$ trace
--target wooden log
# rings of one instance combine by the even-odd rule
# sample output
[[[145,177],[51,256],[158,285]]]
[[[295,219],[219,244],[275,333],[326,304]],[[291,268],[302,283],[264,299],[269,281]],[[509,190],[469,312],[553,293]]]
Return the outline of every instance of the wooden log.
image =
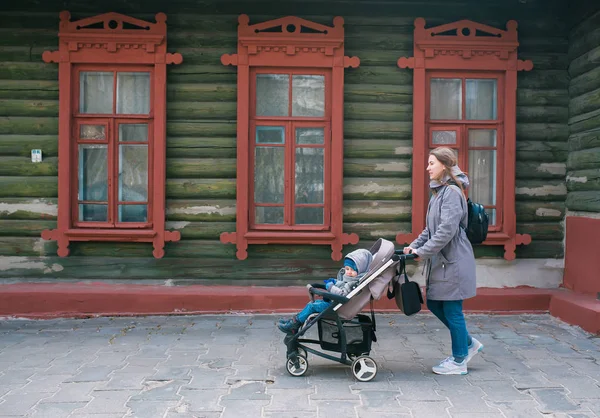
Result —
[[[599,147],[577,151],[569,153],[567,161],[567,167],[569,171],[578,170],[588,169],[592,169],[600,166],[600,145]]]
[[[368,139],[372,138],[387,139],[407,140],[412,138],[412,122],[406,121],[399,121],[395,122],[389,121],[384,122],[378,121],[352,121],[346,120],[344,123],[344,137],[350,139]]]
[[[57,199],[16,198],[5,198],[0,199],[0,219],[10,219],[25,220],[29,219],[36,220],[51,220],[56,219],[58,211]]]
[[[517,201],[515,206],[517,217],[517,222],[548,222],[552,221],[559,222],[563,220],[565,212],[565,204],[563,201],[553,202],[539,202]]]
[[[518,88],[539,89],[567,89],[569,86],[569,80],[568,73],[563,70],[538,70],[540,71],[535,71],[519,73],[518,80]]]
[[[358,158],[356,159],[344,159],[344,164],[343,168],[344,172],[344,177],[392,177],[396,178],[403,177],[411,177],[411,166],[410,161],[406,160],[392,159],[374,159]]]
[[[600,196],[600,169],[597,165],[596,168],[583,170],[569,171],[566,177],[567,190],[570,192],[575,191],[596,191]]]
[[[181,232],[181,240],[196,239],[205,239],[218,240],[222,232],[231,231],[235,231],[235,222],[200,222],[178,221],[167,221],[165,227],[169,230]]]
[[[231,179],[167,179],[166,184],[166,197],[180,199],[222,199],[235,198],[236,188],[235,180]]]
[[[56,256],[57,246],[55,241],[46,241],[39,237],[6,237],[0,236],[0,256]],[[149,256],[152,256],[151,251]]]
[[[412,104],[374,103],[344,103],[344,118],[348,121],[354,120],[377,121],[412,121]]]
[[[235,178],[236,174],[236,161],[233,157],[228,159],[222,158],[169,158],[166,163],[167,177],[172,178]]]
[[[169,121],[178,120],[186,120],[190,121],[197,120],[236,120],[237,114],[237,102],[210,102],[196,101],[194,102],[167,102],[167,111]]]
[[[189,84],[196,83],[236,83],[237,77],[237,68],[230,66],[226,67],[221,64],[207,64],[205,65],[189,65],[169,66],[167,70],[167,85],[174,83],[185,83]],[[235,53],[237,49],[233,48],[228,51],[224,49],[224,53]],[[0,76],[2,73],[0,66]]]
[[[31,60],[30,47],[26,46],[8,46],[0,45],[0,61],[9,62],[26,62]]]
[[[43,161],[39,163],[32,163],[31,158],[21,157],[0,157],[0,176],[58,176],[58,157],[53,157],[43,158]]]
[[[588,31],[581,37],[571,38],[569,45],[568,51],[569,59],[571,60],[582,55],[600,45],[600,28],[595,27]]]
[[[568,54],[563,51],[564,46],[560,47],[560,52],[555,52],[559,49],[552,50],[547,52],[532,50],[531,49],[527,52],[521,53],[521,49],[519,46],[519,59],[526,60],[532,60],[535,70],[562,69],[567,68],[569,64]]]
[[[58,80],[58,67],[56,64],[52,64],[27,62],[0,62],[0,79],[9,80],[50,80],[54,81]]]
[[[34,100],[58,100],[58,81],[38,80],[0,80],[0,99],[14,98]]]
[[[166,203],[166,219],[169,221],[186,221],[195,222],[199,221],[208,222],[235,222],[236,218],[236,202],[234,199],[224,200],[198,200],[168,199]]]
[[[569,108],[566,106],[517,106],[516,119],[517,117],[517,123],[567,123],[569,116]]]
[[[167,136],[181,136],[212,137],[225,136],[235,137],[236,133],[236,122],[235,119],[229,122],[208,120],[196,121],[192,121],[188,120],[184,121],[172,121],[168,120],[167,125]],[[0,134],[2,127],[2,120],[0,117]]]
[[[566,196],[567,192],[566,186],[564,181],[552,180],[542,180],[520,179],[516,179],[516,200],[521,201],[555,201]]]
[[[600,212],[600,193],[597,191],[593,191],[570,191],[567,196],[566,201],[566,206],[569,210],[573,211],[596,212]]]
[[[569,119],[569,127],[571,133],[578,133],[595,129],[600,128],[600,108],[596,109],[596,110],[583,114],[573,117]]]
[[[569,134],[569,127],[563,123],[518,123],[516,129],[517,138],[521,140],[529,140],[534,141],[538,140],[549,141],[567,141]]]
[[[29,28],[25,29],[9,28],[0,28],[0,45],[25,45],[29,46],[42,45],[46,45],[51,41],[57,37],[56,30],[48,29]]]
[[[571,152],[593,148],[600,147],[600,128],[571,135],[568,142],[569,148]]]
[[[532,238],[532,243],[528,245],[534,245],[539,240],[553,240],[562,241],[564,237],[564,227],[561,223],[555,222],[551,223],[543,222],[537,222],[533,223],[517,223],[516,229],[518,234],[529,234]]]
[[[51,157],[56,157],[58,154],[58,139],[56,135],[0,135],[0,155],[6,155],[28,157],[30,158],[32,149],[42,149],[42,158]]]
[[[167,97],[168,103],[175,102],[195,102],[199,101],[212,102],[236,102],[237,98],[237,89],[235,83],[206,84],[178,83],[171,83],[167,85]],[[187,56],[184,55],[186,62],[187,66]]]
[[[566,174],[566,164],[553,162],[547,163],[540,163],[536,161],[516,161],[516,179],[564,179]]]
[[[0,177],[0,198],[9,197],[33,197],[52,198],[58,196],[58,182],[56,177],[23,177],[12,176],[8,177]]]
[[[409,199],[411,195],[411,180],[407,178],[344,178],[344,200],[398,200]]]
[[[56,228],[56,221],[52,220],[6,220],[2,219],[0,222],[0,236],[41,236],[41,232],[45,229],[51,229]]]
[[[393,156],[395,158],[404,158],[408,159],[412,158],[412,140],[406,140],[376,139],[360,140],[344,139],[344,157],[351,158],[389,158]]]
[[[412,56],[413,52],[412,45],[408,48],[404,46],[398,49],[381,49],[379,45],[372,39],[367,39],[360,45],[356,45],[356,47],[346,46],[346,55],[359,57],[361,67],[376,66],[385,66],[397,62],[398,58],[402,56]],[[398,36],[397,32],[396,34],[384,35],[392,39]]]
[[[600,88],[600,65],[595,67],[595,68],[576,77],[571,79],[569,87],[569,92],[572,97],[576,97],[599,88]]]
[[[600,25],[600,11],[594,3],[581,2],[572,3],[571,11],[576,22],[570,29],[569,37],[572,39],[579,39],[584,37],[588,33]]]
[[[570,99],[568,90],[564,89],[558,90],[541,90],[535,89],[519,88],[517,91],[517,107],[526,106],[566,106],[568,107]]]
[[[566,55],[569,48],[569,41],[568,37],[561,34],[555,34],[555,36],[537,37],[519,37],[519,52],[525,55],[533,53],[536,54],[557,53],[561,53]]]
[[[180,30],[176,31],[169,31],[168,43],[170,49],[191,48],[222,48],[226,53],[226,50],[235,50],[237,46],[237,34],[235,31],[227,32],[202,32]]]
[[[350,200],[344,202],[343,215],[344,222],[355,223],[381,222],[385,223],[394,222],[411,222],[411,201],[381,201],[377,200],[373,201],[354,201]]]
[[[562,240],[537,240],[528,245],[519,245],[516,249],[516,258],[555,258],[560,259],[564,257],[564,250]]]
[[[348,223],[344,222],[343,231],[349,233],[355,233],[360,237],[358,239],[373,242],[379,238],[383,238],[388,240],[395,241],[396,234],[400,232],[409,233],[411,230],[410,222],[406,222],[374,223],[370,222],[358,223]]]
[[[25,116],[36,117],[45,116],[58,117],[58,100],[28,100],[6,99],[0,99],[0,114],[4,116]]]
[[[58,117],[22,117],[16,116],[8,117],[0,116],[0,135],[8,134],[23,135],[57,135],[58,131]]]
[[[516,157],[517,161],[526,161],[549,162],[565,161],[567,159],[568,151],[568,143],[563,141],[559,142],[541,141],[521,141],[517,137],[516,148]]]
[[[584,114],[585,113],[591,112],[600,108],[600,88],[599,88],[576,97],[572,96],[569,105],[569,115],[572,117]]]
[[[4,10],[0,14],[0,27],[7,28],[22,29],[26,29],[30,28],[35,29],[56,29],[58,25],[58,15],[54,12],[25,11],[26,9],[12,11]]]
[[[170,158],[236,158],[236,138],[232,137],[227,138],[193,137],[169,137],[167,140],[167,157]],[[0,150],[2,145],[0,141]]]
[[[346,70],[345,75],[345,84],[372,84],[374,83],[388,85],[397,85],[412,86],[413,71],[408,69],[401,69],[396,66],[390,65],[386,66],[372,66]]]
[[[596,68],[600,62],[600,46],[598,46],[575,58],[571,61],[568,67],[569,74],[571,78],[577,77],[587,72]]]
[[[345,103],[387,103],[412,104],[412,85],[394,85],[372,84],[346,84],[344,87],[344,99]]]

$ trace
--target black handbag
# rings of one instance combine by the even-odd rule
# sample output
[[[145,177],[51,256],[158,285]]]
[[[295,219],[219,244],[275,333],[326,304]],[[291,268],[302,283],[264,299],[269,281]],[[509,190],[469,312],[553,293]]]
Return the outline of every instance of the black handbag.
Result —
[[[401,258],[397,268],[397,275],[393,280],[393,284],[392,291],[388,290],[387,298],[390,299],[394,298],[398,307],[405,315],[409,316],[418,313],[421,309],[421,307],[424,302],[421,290],[417,282],[410,281],[406,272],[405,258]]]

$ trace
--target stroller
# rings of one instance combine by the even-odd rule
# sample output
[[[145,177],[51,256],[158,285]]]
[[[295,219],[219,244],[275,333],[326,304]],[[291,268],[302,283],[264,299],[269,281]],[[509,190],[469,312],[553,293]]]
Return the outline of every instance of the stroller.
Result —
[[[313,284],[310,289],[311,293],[332,301],[329,307],[321,313],[311,315],[295,335],[287,335],[284,339],[287,349],[287,371],[293,376],[303,376],[308,369],[307,352],[327,359],[351,366],[351,371],[357,380],[365,382],[372,380],[377,374],[377,363],[369,356],[372,342],[376,340],[376,326],[372,300],[378,300],[386,291],[390,282],[398,280],[399,269],[406,259],[411,259],[415,256],[402,254],[402,250],[396,250],[392,242],[379,238],[370,249],[373,257],[369,270],[351,292],[346,296],[341,296],[327,292],[322,284]],[[317,323],[319,340],[306,339],[302,336]],[[328,354],[309,347],[305,344],[318,344],[322,350],[340,353],[339,357]],[[371,301],[371,316],[358,313]]]

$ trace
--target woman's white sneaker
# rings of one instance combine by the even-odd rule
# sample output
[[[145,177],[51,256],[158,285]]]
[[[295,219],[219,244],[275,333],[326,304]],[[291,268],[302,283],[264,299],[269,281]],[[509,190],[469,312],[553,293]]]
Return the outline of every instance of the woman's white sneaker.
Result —
[[[474,338],[472,338],[472,343],[470,347],[468,349],[468,354],[465,359],[465,363],[467,363],[477,354],[483,350],[484,346],[481,342]]]
[[[433,367],[432,370],[434,373],[442,375],[465,375],[468,373],[467,368],[467,363],[466,359],[459,363],[455,362],[453,357],[449,357],[444,360],[438,365]]]

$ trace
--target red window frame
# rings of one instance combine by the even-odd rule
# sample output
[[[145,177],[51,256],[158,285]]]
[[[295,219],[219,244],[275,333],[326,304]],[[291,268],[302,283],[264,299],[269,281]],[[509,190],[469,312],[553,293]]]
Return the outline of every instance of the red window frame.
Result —
[[[504,98],[503,94],[497,94],[497,117],[493,120],[480,120],[466,119],[466,79],[482,79],[497,80],[497,92],[504,92],[504,73],[441,71],[432,71],[426,73],[426,131],[428,148],[426,154],[432,149],[442,145],[433,143],[432,136],[432,131],[455,131],[457,135],[457,144],[444,144],[443,146],[459,150],[459,165],[467,174],[471,171],[469,165],[469,150],[496,150],[496,170],[495,174],[497,185],[495,200],[496,205],[485,205],[486,209],[496,209],[496,221],[493,225],[490,218],[489,231],[502,231],[503,209],[503,190],[504,166],[503,162],[504,154],[503,150]],[[431,79],[460,79],[462,99],[461,119],[444,120],[431,118]],[[469,147],[469,131],[478,129],[496,130],[496,147]],[[429,191],[429,179],[424,175],[424,187],[427,195]],[[468,188],[465,194],[469,195]],[[475,180],[471,178],[471,183]],[[426,205],[424,209],[426,214]]]
[[[68,256],[70,241],[81,241],[152,242],[154,249],[153,254],[155,258],[163,258],[165,241],[179,241],[180,232],[165,231],[166,135],[166,65],[182,63],[181,54],[166,53],[166,15],[162,13],[156,14],[156,24],[115,13],[109,13],[70,22],[70,13],[65,11],[60,12],[59,51],[45,51],[42,58],[46,63],[54,62],[59,64],[59,137],[58,210],[57,229],[42,231],[42,239],[58,241],[57,254],[62,257]],[[147,121],[149,125],[148,140],[148,183],[147,222],[116,223],[118,195],[118,156],[118,137],[117,124],[134,122]],[[116,86],[113,90],[113,114],[79,114],[79,79],[81,71],[150,72],[150,113],[142,115],[115,114]],[[83,222],[78,220],[78,146],[83,143],[106,144],[108,148],[108,170],[109,216],[107,222]],[[101,142],[81,140],[79,128],[84,121],[106,125],[106,139]],[[139,142],[127,141],[133,146]]]
[[[224,65],[238,66],[237,139],[236,232],[221,233],[221,242],[235,244],[237,249],[236,255],[239,260],[247,259],[248,244],[315,244],[332,246],[332,260],[341,260],[343,245],[358,243],[357,234],[348,234],[342,232],[343,172],[343,101],[344,67],[359,67],[359,58],[344,56],[344,37],[343,20],[340,16],[333,19],[333,28],[296,17],[287,17],[250,25],[248,15],[240,15],[238,30],[238,54],[223,54],[221,61]],[[294,189],[292,172],[294,153],[292,149],[287,153],[285,186],[287,213],[284,225],[255,224],[254,185],[254,129],[257,123],[271,125],[282,122],[290,126],[330,126],[325,132],[325,166],[324,223],[317,225],[294,225],[291,202]],[[326,74],[325,92],[326,112],[324,118],[296,117],[255,117],[255,79],[257,73]],[[296,142],[287,140],[285,146],[292,147]],[[295,137],[289,129],[285,132],[288,138]]]
[[[413,165],[412,188],[412,232],[397,234],[396,241],[400,244],[411,243],[424,228],[428,195],[427,180],[425,174],[426,162],[431,142],[430,131],[433,126],[455,126],[459,135],[459,141],[468,146],[468,127],[500,126],[497,132],[497,184],[501,186],[496,201],[498,223],[491,227],[484,245],[504,245],[504,259],[515,260],[516,245],[531,243],[530,234],[516,234],[515,191],[516,119],[516,103],[517,71],[529,71],[534,67],[531,61],[517,60],[518,39],[516,22],[511,20],[506,25],[507,31],[467,20],[463,20],[426,29],[424,19],[418,17],[415,21],[413,57],[401,57],[398,61],[399,68],[410,68],[414,70],[413,83]],[[431,121],[429,116],[430,80],[437,75],[443,78],[475,78],[494,77],[498,78],[498,120],[492,124],[488,121]],[[461,155],[461,165],[467,168],[468,152]],[[463,117],[465,103],[463,99]]]
[[[250,140],[249,191],[250,206],[249,219],[249,229],[254,230],[277,231],[326,231],[330,229],[331,211],[331,200],[329,191],[331,174],[331,70],[321,70],[296,68],[288,70],[273,70],[262,68],[251,69],[250,104],[250,127],[249,136]],[[282,206],[273,204],[255,204],[254,199],[254,158],[257,145],[255,139],[256,126],[281,126],[285,125],[285,141],[282,146],[285,150],[284,203],[284,224],[255,224],[255,211],[257,206]],[[320,205],[316,204],[295,204],[294,194],[295,186],[295,148],[322,148],[324,152],[324,203]],[[257,74],[290,74],[289,85],[289,107],[288,116],[256,116],[256,78]],[[323,117],[304,117],[292,116],[292,75],[324,75],[325,87],[325,107]],[[309,207],[324,207],[324,222],[320,224],[303,224],[299,225],[294,222],[294,210],[296,206]],[[324,128],[324,145],[297,145],[295,139],[295,128]]]

